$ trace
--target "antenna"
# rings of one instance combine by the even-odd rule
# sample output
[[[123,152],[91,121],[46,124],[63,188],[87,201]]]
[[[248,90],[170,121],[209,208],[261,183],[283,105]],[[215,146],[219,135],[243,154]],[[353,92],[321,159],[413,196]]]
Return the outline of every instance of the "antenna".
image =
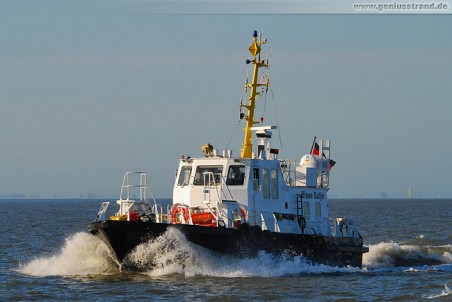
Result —
[[[250,88],[249,101],[249,105],[241,105],[241,108],[245,108],[248,112],[248,115],[243,115],[243,117],[246,121],[246,125],[244,129],[245,132],[244,137],[243,147],[241,151],[241,158],[252,158],[252,131],[251,129],[254,125],[259,123],[259,121],[254,121],[254,116],[255,104],[256,98],[262,93],[257,91],[257,87],[264,86],[268,87],[268,82],[263,83],[259,83],[259,68],[264,67],[268,67],[268,61],[262,60],[260,58],[261,45],[266,43],[268,41],[266,39],[262,39],[262,35],[255,31],[254,30],[253,37],[253,42],[248,50],[253,55],[253,60],[246,60],[246,64],[253,64],[254,66],[253,74],[251,84],[246,81],[245,88],[246,92],[248,87]]]

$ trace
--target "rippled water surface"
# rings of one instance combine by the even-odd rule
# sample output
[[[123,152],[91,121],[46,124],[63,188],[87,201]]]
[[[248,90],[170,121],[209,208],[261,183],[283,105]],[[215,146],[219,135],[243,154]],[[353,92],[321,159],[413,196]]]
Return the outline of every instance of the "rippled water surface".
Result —
[[[363,269],[330,267],[323,265],[313,265],[301,258],[274,258],[264,253],[253,259],[236,260],[216,255],[187,242],[181,234],[175,231],[168,232],[157,240],[140,245],[127,259],[142,267],[144,272],[120,272],[105,244],[87,232],[87,227],[96,214],[101,201],[86,200],[0,200],[0,217],[3,222],[0,234],[0,296],[4,301],[33,300],[63,300],[122,301],[126,300],[185,301],[338,301],[452,301],[452,200],[439,199],[427,200],[334,200],[330,201],[330,216],[354,218],[359,224],[366,244],[371,250],[363,258]],[[149,268],[145,265],[151,261],[160,264],[158,268]]]

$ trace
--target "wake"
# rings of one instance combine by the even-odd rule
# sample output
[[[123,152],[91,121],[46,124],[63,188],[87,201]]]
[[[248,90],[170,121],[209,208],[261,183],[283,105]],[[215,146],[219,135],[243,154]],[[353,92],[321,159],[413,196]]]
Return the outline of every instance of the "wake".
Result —
[[[375,245],[369,245],[369,252],[363,255],[363,267],[370,269],[393,267],[431,266],[433,265],[452,264],[452,245],[434,246],[410,245],[399,244],[394,242],[382,242]]]
[[[296,276],[308,274],[348,273],[367,272],[402,267],[410,267],[411,271],[416,271],[415,266],[435,265],[435,269],[448,271],[452,270],[452,246],[448,245],[436,247],[430,246],[402,245],[392,242],[384,242],[370,246],[370,252],[363,255],[363,269],[351,267],[340,268],[321,264],[313,264],[302,256],[290,257],[283,255],[277,257],[261,251],[256,258],[236,258],[229,256],[219,255],[189,242],[182,233],[171,227],[166,233],[159,237],[138,246],[125,258],[122,267],[127,271],[139,272],[154,277],[176,274],[188,277],[195,276],[206,276],[232,278],[251,277],[269,277]],[[21,273],[34,276],[81,276],[117,274],[120,270],[119,266],[107,245],[97,237],[84,232],[80,232],[66,238],[65,243],[54,255],[38,257],[25,264],[21,264],[17,270]]]
[[[452,294],[452,293],[446,283],[444,286],[444,290],[439,293],[436,294],[424,295],[424,298],[429,299],[434,299],[448,296]]]
[[[255,258],[244,258],[240,259],[229,256],[219,255],[189,242],[182,233],[171,227],[165,234],[151,241],[139,245],[124,259],[123,266],[126,272],[131,271],[155,277],[177,274],[188,277],[195,276],[206,276],[232,278],[245,277],[272,277],[343,272],[347,273],[361,271],[357,268],[342,268],[312,263],[302,257],[288,257],[283,255],[278,257],[262,252]],[[42,277],[49,276],[82,276],[115,274],[119,273],[119,267],[106,244],[97,237],[84,232],[80,232],[65,239],[65,243],[55,255],[39,257],[19,266],[18,271],[23,274]]]

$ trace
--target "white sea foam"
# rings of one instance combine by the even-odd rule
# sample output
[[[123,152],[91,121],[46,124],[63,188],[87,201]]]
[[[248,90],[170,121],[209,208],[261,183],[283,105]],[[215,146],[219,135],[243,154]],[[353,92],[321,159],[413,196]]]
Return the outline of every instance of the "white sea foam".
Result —
[[[272,277],[305,274],[312,274],[342,272],[346,273],[360,271],[358,268],[344,268],[332,267],[325,265],[314,265],[302,257],[291,257],[281,256],[276,258],[269,254],[262,252],[255,258],[251,258],[239,259],[228,256],[220,256],[187,241],[185,237],[178,231],[174,229],[169,229],[165,234],[152,241],[140,245],[132,252],[128,256],[125,262],[147,272],[146,273],[152,277],[173,274],[182,274],[186,276],[205,275],[219,277],[226,277],[230,278],[239,277],[251,277],[255,276],[264,277]]]
[[[444,258],[446,263],[452,263],[452,245],[448,245],[446,246],[441,246],[440,248],[450,249],[448,250],[450,251],[445,251],[443,254],[443,258]]]
[[[424,296],[424,298],[429,299],[433,299],[437,298],[444,297],[452,295],[452,293],[446,283],[444,286],[445,288],[440,293],[436,294],[432,294]]]
[[[345,273],[362,272],[368,269],[385,268],[404,265],[411,268],[406,272],[414,272],[419,269],[416,265],[427,265],[432,261],[439,264],[443,271],[450,269],[452,262],[452,245],[436,247],[423,247],[408,245],[400,245],[394,242],[386,243],[385,242],[370,246],[370,253],[364,254],[363,261],[364,270],[353,268],[341,268],[324,265],[314,264],[302,257],[287,257],[283,255],[278,257],[262,252],[255,258],[238,259],[228,256],[221,256],[189,242],[180,232],[172,228],[163,235],[153,240],[138,246],[125,260],[125,266],[131,266],[145,272],[151,276],[159,276],[173,274],[181,274],[186,276],[205,275],[220,277],[250,277],[254,276],[271,277],[305,274],[333,273],[338,272]],[[19,266],[18,272],[35,276],[49,276],[53,275],[74,276],[83,276],[99,274],[109,274],[118,272],[118,266],[114,261],[107,246],[97,237],[84,232],[80,232],[67,238],[62,248],[53,255],[39,257]]]
[[[238,259],[228,256],[221,256],[189,242],[182,233],[175,229],[171,228],[163,235],[153,240],[140,245],[125,258],[125,266],[132,266],[153,277],[174,274],[181,274],[187,276],[205,275],[220,277],[273,277],[290,275],[330,273],[340,272],[347,273],[361,271],[356,268],[341,268],[324,265],[313,264],[302,257],[291,257],[281,256],[276,258],[269,254],[262,252],[255,258]],[[97,237],[84,232],[79,232],[67,238],[64,245],[54,255],[39,257],[19,266],[18,272],[34,276],[81,276],[118,273],[118,266],[112,259],[109,248]]]
[[[178,231],[172,228],[170,228],[165,234],[145,243],[139,245],[130,253],[129,253],[124,261],[125,266],[131,266],[143,270],[150,270],[156,268],[162,270],[162,274],[181,273],[183,268],[187,266],[195,266],[198,264],[198,260],[201,256],[197,249],[187,241],[185,237]]]
[[[382,242],[375,245],[369,245],[369,252],[363,255],[363,266],[372,269],[386,267],[403,266],[430,265],[437,264],[452,263],[451,253],[452,249],[450,245],[436,247],[432,246],[402,245],[394,242]]]
[[[421,270],[419,269],[410,267],[410,268],[404,270],[404,272],[418,272]]]
[[[49,257],[39,257],[25,264],[20,265],[19,272],[34,276],[50,276],[54,275],[71,276],[83,276],[95,274],[105,274],[117,272],[118,266],[114,263],[109,255],[110,251],[106,245],[97,237],[84,232],[79,232],[67,238],[64,245],[58,253]]]

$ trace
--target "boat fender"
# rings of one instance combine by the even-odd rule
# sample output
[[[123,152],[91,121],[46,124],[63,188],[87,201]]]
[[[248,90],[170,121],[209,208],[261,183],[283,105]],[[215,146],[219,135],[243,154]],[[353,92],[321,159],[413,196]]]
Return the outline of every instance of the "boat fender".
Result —
[[[146,214],[148,213],[143,213],[140,217],[140,221],[141,221],[146,223],[150,221],[154,223],[155,223],[157,219],[155,214],[154,213]]]
[[[226,225],[224,221],[223,220],[219,220],[218,223],[218,227],[225,228],[226,228]]]
[[[306,228],[306,220],[303,216],[299,216],[298,218],[298,222],[300,226],[302,233],[303,235]]]
[[[140,221],[145,223],[149,222],[150,219],[149,216],[148,216],[145,214],[144,214],[140,216]]]

